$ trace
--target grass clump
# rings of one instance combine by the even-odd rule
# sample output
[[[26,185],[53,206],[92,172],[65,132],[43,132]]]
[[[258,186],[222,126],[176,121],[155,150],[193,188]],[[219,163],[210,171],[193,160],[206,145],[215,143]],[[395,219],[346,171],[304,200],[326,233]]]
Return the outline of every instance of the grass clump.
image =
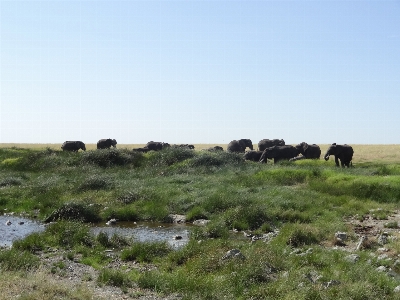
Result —
[[[144,159],[142,153],[137,152],[129,151],[125,149],[112,149],[102,149],[84,152],[81,156],[81,160],[83,164],[91,164],[99,166],[104,168],[116,166],[128,166],[138,167],[142,164]]]
[[[107,268],[102,268],[99,274],[97,279],[97,283],[100,285],[108,285],[123,288],[131,287],[132,283],[131,281],[126,273],[119,270],[115,270]]]
[[[11,176],[0,180],[0,187],[14,186],[18,186],[22,184],[22,179],[18,177],[15,177]]]
[[[34,269],[38,267],[41,260],[36,256],[27,251],[20,251],[17,249],[11,249],[9,250],[0,250],[0,270],[5,271],[28,271]]]
[[[61,220],[65,220],[85,222],[99,222],[101,219],[99,215],[100,209],[98,205],[82,203],[80,202],[70,202],[61,205],[58,209],[54,210],[49,216],[45,218],[44,222],[52,222]]]
[[[110,238],[107,233],[101,231],[96,237],[96,241],[101,245],[104,247],[109,248],[121,248],[130,245],[130,243],[127,238],[121,236],[117,234],[113,234]]]
[[[181,162],[193,157],[197,154],[192,150],[183,148],[179,148],[167,147],[160,151],[152,151],[147,154],[148,161],[147,159],[146,165],[154,167],[169,166]]]
[[[135,260],[141,262],[152,262],[159,258],[164,257],[173,250],[171,248],[166,242],[137,242],[127,249],[123,250],[121,254],[121,260]]]
[[[95,174],[97,175],[92,175],[84,180],[80,185],[79,188],[80,191],[97,190],[106,190],[114,188],[115,185],[114,182],[109,176],[99,175]]]

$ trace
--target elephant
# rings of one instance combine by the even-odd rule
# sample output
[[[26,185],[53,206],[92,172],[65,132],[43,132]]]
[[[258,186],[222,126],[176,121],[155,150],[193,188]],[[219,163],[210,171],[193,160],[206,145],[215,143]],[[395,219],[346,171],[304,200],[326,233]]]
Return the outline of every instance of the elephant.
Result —
[[[303,142],[295,146],[295,147],[299,152],[303,156],[293,158],[293,160],[306,159],[319,159],[321,154],[321,150],[319,146],[315,144],[310,145],[305,142]]]
[[[194,145],[190,144],[174,144],[170,146],[173,148],[179,148],[194,149],[195,147]]]
[[[247,146],[248,147],[252,150],[253,150],[253,145],[251,140],[249,139],[242,139],[238,140],[234,140],[229,143],[227,147],[227,151],[229,152],[233,152],[244,153]]]
[[[82,151],[86,151],[86,149],[85,144],[81,141],[66,141],[62,144],[61,149],[64,151],[69,151],[76,152],[80,149],[84,150]]]
[[[161,142],[157,142],[151,141],[146,144],[145,148],[156,151],[161,150],[165,148],[169,147],[171,146],[167,143]]]
[[[161,142],[157,142],[151,141],[147,143],[145,147],[141,148],[132,149],[135,151],[142,152],[144,152],[145,153],[152,150],[154,151],[158,151],[168,147],[170,147],[171,146],[167,143]]]
[[[296,157],[299,153],[299,151],[293,146],[289,145],[285,145],[283,146],[276,146],[270,147],[264,150],[260,158],[259,162],[264,163],[268,162],[267,161],[267,157],[269,159],[274,159],[274,163],[276,163],[281,160],[289,160],[294,157]]]
[[[107,138],[109,139],[100,139],[97,143],[97,149],[109,149],[112,145],[115,149],[116,148],[117,142],[115,139],[111,139]]]
[[[206,148],[208,149],[203,149],[204,151],[208,151],[212,152],[217,151],[222,151],[224,150],[223,147],[219,146],[213,146],[215,147]]]
[[[260,151],[253,150],[245,152],[244,157],[245,160],[249,160],[251,161],[258,162],[260,159],[263,153],[263,151]]]
[[[328,149],[324,156],[325,161],[329,160],[329,155],[334,155],[335,156],[335,160],[336,166],[340,167],[339,166],[339,161],[340,159],[341,166],[344,167],[350,167],[350,166],[354,152],[353,148],[350,146],[346,144],[342,145],[338,145],[334,142]]]
[[[285,141],[282,139],[273,139],[271,140],[267,139],[263,139],[259,141],[258,145],[258,149],[259,151],[263,151],[267,148],[275,146],[283,146],[285,145]]]

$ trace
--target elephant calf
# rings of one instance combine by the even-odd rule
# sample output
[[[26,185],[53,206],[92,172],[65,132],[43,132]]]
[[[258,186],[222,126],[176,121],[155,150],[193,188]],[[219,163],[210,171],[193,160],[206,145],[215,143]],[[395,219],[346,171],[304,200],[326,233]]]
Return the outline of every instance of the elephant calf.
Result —
[[[114,139],[100,139],[97,143],[97,149],[109,149],[112,145],[115,148],[117,144],[117,141]]]
[[[69,151],[76,152],[80,149],[84,150],[82,151],[86,151],[86,149],[85,144],[81,141],[66,141],[62,144],[61,149],[64,151]]]
[[[339,166],[339,161],[340,159],[341,166],[344,167],[350,167],[350,166],[354,152],[353,148],[350,146],[346,144],[342,145],[338,145],[334,142],[328,149],[325,155],[324,156],[325,161],[329,160],[329,155],[333,155],[335,156],[335,160],[336,166]]]
[[[218,151],[222,151],[224,150],[223,147],[219,146],[213,146],[215,147],[206,148],[208,149],[203,149],[203,151],[208,151],[213,152]]]
[[[253,150],[245,152],[244,157],[245,160],[251,160],[249,161],[259,162],[260,159],[263,153],[263,151],[260,151]]]

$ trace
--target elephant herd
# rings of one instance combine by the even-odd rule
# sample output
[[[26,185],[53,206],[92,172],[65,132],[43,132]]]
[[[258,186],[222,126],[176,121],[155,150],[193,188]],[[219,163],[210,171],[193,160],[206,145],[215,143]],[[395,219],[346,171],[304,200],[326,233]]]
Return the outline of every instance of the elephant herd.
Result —
[[[319,159],[321,154],[321,150],[319,146],[315,144],[310,144],[303,142],[295,146],[289,145],[285,145],[285,141],[282,139],[263,139],[258,144],[258,150],[253,150],[253,146],[251,140],[247,139],[242,139],[240,140],[235,140],[229,143],[227,150],[230,152],[244,152],[244,156],[245,160],[255,161],[257,162],[266,163],[268,159],[273,159],[275,163],[281,160],[285,160],[294,161],[304,159]],[[324,156],[325,161],[329,160],[330,155],[335,155],[335,162],[336,166],[339,166],[339,160],[342,167],[350,167],[354,151],[352,147],[346,144],[340,145],[333,143],[328,149]],[[249,151],[245,151],[247,147],[251,150]]]
[[[319,146],[315,144],[309,144],[303,142],[295,146],[290,145],[286,145],[284,139],[263,139],[258,142],[258,150],[254,150],[251,139],[232,140],[227,147],[227,152],[244,153],[244,159],[257,162],[266,163],[267,159],[274,160],[274,163],[284,160],[294,161],[304,159],[319,159],[321,154],[321,150]],[[325,161],[329,160],[330,155],[335,156],[335,164],[339,167],[339,160],[342,167],[350,167],[354,152],[352,147],[346,144],[340,145],[333,143],[328,149],[324,156]],[[174,148],[195,149],[194,145],[188,144],[177,144],[171,145],[167,143],[150,141],[144,147],[132,149],[138,152],[158,151],[169,147]],[[65,141],[60,148],[64,151],[71,151],[76,152],[80,149],[86,151],[85,144],[81,141]],[[97,142],[97,149],[108,149],[112,147],[116,148],[117,142],[115,139],[102,139]],[[216,146],[204,150],[209,151],[223,151],[222,146]],[[251,151],[245,151],[248,147]]]

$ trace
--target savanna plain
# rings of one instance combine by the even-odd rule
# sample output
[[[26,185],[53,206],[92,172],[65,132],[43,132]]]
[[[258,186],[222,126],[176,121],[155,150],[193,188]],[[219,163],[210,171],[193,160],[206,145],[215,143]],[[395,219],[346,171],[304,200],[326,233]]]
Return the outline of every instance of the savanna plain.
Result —
[[[96,150],[94,145],[87,145],[87,152],[62,152],[59,145],[2,144],[0,148],[0,210],[2,214],[32,218],[46,223],[45,231],[33,233],[0,250],[0,299],[278,299],[400,299],[400,212],[400,145],[354,145],[353,168],[337,168],[332,156],[328,162],[322,159],[262,164],[243,160],[243,154],[201,151],[215,145],[195,145],[195,149],[171,148],[141,154],[131,150],[144,145],[117,145],[117,149]],[[183,215],[189,224],[197,220],[210,220],[203,226],[191,226],[189,243],[179,248],[171,248],[167,242],[142,242],[115,234],[110,236],[104,233],[93,235],[89,224],[115,219],[122,221],[171,223],[171,215]],[[323,155],[329,145],[320,145]]]

